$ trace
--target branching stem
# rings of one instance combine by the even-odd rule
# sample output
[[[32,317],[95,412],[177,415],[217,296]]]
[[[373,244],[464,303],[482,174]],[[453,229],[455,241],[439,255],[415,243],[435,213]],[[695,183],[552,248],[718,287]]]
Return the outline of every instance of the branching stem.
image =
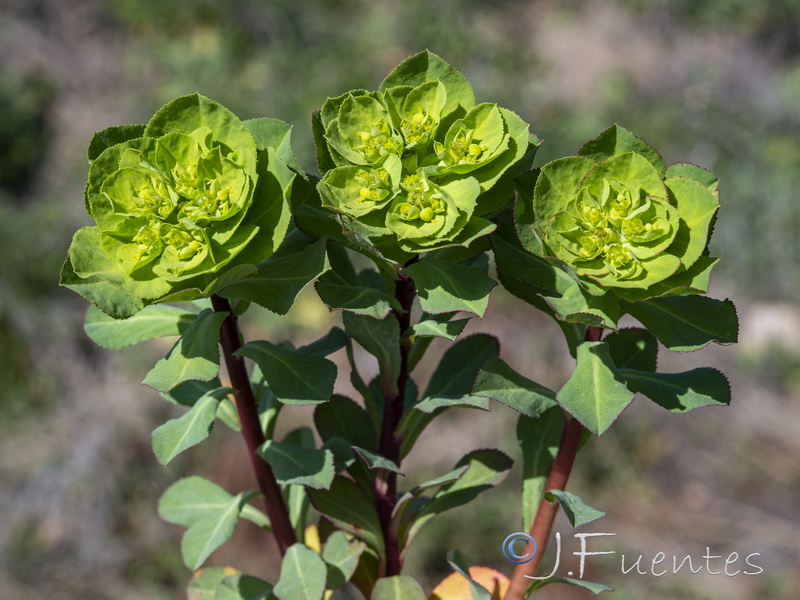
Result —
[[[220,332],[220,341],[228,373],[233,388],[237,390],[234,396],[243,435],[246,443],[248,455],[260,490],[263,494],[265,507],[282,557],[288,548],[297,541],[280,488],[269,464],[257,455],[257,449],[266,442],[260,423],[257,404],[252,389],[243,358],[234,354],[241,346],[241,340],[236,318],[228,300],[215,295],[211,297],[213,309],[217,312],[227,312],[228,316],[223,321]]]
[[[509,587],[503,600],[523,600],[528,587],[532,582],[531,577],[535,576],[541,563],[557,512],[558,504],[542,497],[529,534],[537,543],[537,553],[529,562],[518,564],[513,573]],[[565,412],[565,423],[558,449],[544,488],[545,493],[551,490],[565,490],[578,451],[584,428],[578,421]],[[603,329],[595,327],[587,327],[585,341],[601,341]]]

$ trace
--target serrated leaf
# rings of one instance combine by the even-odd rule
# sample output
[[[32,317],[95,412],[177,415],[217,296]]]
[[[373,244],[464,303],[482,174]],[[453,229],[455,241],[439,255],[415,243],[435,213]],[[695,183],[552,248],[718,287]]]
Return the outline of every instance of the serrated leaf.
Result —
[[[557,394],[556,398],[560,405],[586,428],[596,435],[601,435],[628,405],[633,400],[633,395],[628,389],[623,378],[612,361],[609,354],[608,345],[604,342],[585,342],[577,347],[577,367],[569,379]]]
[[[393,461],[374,452],[353,445],[352,448],[365,463],[369,469],[379,469],[388,470],[401,475],[405,475]]]
[[[364,491],[353,481],[341,476],[337,476],[328,490],[321,490],[309,489],[308,494],[310,500],[315,509],[331,521],[340,529],[362,539],[380,554],[384,555],[384,544],[381,526],[374,500],[366,495]]]
[[[665,167],[664,161],[660,154],[648,144],[626,129],[616,124],[603,132],[596,138],[588,142],[579,150],[578,154],[600,162],[615,155],[630,152],[636,152],[648,160],[659,173],[663,175]]]
[[[92,305],[87,310],[84,328],[86,333],[96,344],[109,349],[119,349],[134,345],[155,338],[181,335],[192,323],[198,316],[194,313],[177,307],[166,305],[150,305],[131,317],[123,320],[113,319]]]
[[[552,407],[535,420],[520,414],[516,429],[517,441],[522,451],[522,531],[529,531],[542,499],[545,486],[559,446],[564,423],[563,412],[560,407]]]
[[[491,357],[483,365],[473,386],[473,394],[494,399],[529,417],[535,418],[551,407],[556,405],[555,398],[555,393],[541,385],[528,379],[517,373],[502,360],[498,357]]]
[[[242,492],[232,498],[221,508],[204,516],[191,525],[182,538],[181,551],[184,562],[191,571],[199,568],[213,551],[231,538],[238,522],[242,507],[256,492]]]
[[[288,404],[315,404],[328,401],[332,394],[337,374],[336,364],[327,359],[305,353],[301,351],[274,345],[262,340],[246,343],[235,354],[252,359],[258,364],[271,391],[282,402]]]
[[[209,381],[217,376],[220,367],[219,330],[228,313],[222,312],[216,313],[209,309],[205,309],[198,315],[196,320],[187,328],[165,358],[157,362],[155,366],[146,376],[143,383],[161,392],[167,392],[183,382],[189,380]]]
[[[459,407],[470,407],[488,411],[490,410],[490,405],[488,397],[468,394],[463,395],[441,396],[432,396],[424,398],[413,406],[414,409],[427,414],[431,414],[440,409],[458,406]]]
[[[405,575],[397,575],[399,576],[385,577],[378,579],[369,600],[428,600],[420,584],[412,577]]]
[[[296,543],[289,548],[282,560],[280,578],[272,591],[279,600],[321,600],[326,586],[327,570],[322,559],[317,553],[300,543]]]
[[[573,527],[578,527],[593,521],[605,515],[606,513],[590,507],[583,502],[578,496],[562,490],[550,490],[544,494],[548,500],[553,501],[557,499]]]
[[[686,372],[678,373],[658,373],[629,369],[619,369],[631,389],[647,397],[671,412],[682,413],[704,406],[728,405],[731,400],[730,386],[725,376],[714,368],[698,368]]]
[[[186,449],[198,444],[208,437],[215,421],[219,404],[221,399],[220,395],[206,394],[196,401],[194,405],[181,417],[171,420],[155,429],[152,434],[152,447],[158,461],[163,465],[168,464],[173,458]]]
[[[224,298],[250,300],[278,314],[286,314],[303,288],[330,268],[326,253],[326,239],[320,239],[300,251],[274,255],[259,264],[257,273],[250,276],[245,279],[231,284],[217,292]]]
[[[460,264],[426,259],[415,263],[403,269],[413,280],[417,290],[423,310],[429,313],[436,314],[460,311],[468,311],[482,317],[486,310],[491,290],[497,285],[495,281],[476,268]]]
[[[634,328],[620,330],[605,337],[603,341],[608,344],[610,356],[618,369],[629,368],[644,371],[655,371],[657,364],[658,343],[655,337],[645,329]]]
[[[197,475],[178,480],[166,490],[158,502],[158,512],[162,519],[171,523],[189,527],[209,514],[219,512],[229,503],[233,496],[218,485]]]
[[[272,593],[273,586],[267,582],[252,576],[239,574],[227,577],[216,587],[216,594],[212,600],[276,600],[276,598]]]
[[[306,448],[278,442],[268,439],[258,450],[258,454],[264,458],[271,466],[276,479],[282,485],[298,484],[317,489],[327,489],[331,485],[334,475],[333,453],[329,450]]]
[[[90,142],[87,153],[89,161],[92,162],[106,149],[123,142],[138,138],[143,136],[145,129],[145,125],[141,124],[129,125],[113,126],[97,132],[93,136]]]
[[[429,318],[422,320],[411,326],[408,335],[411,340],[417,337],[440,337],[452,341],[456,339],[469,321],[469,318],[452,320],[442,320],[437,318],[437,315],[433,315]],[[450,314],[444,313],[449,318]]]
[[[615,294],[606,294],[599,296],[593,296],[585,291],[581,286],[574,283],[565,289],[561,297],[551,296],[544,296],[544,299],[553,310],[557,318],[569,322],[580,323],[588,326],[601,327],[609,329],[616,329],[620,314],[619,302]]]
[[[364,543],[356,540],[348,540],[347,535],[341,531],[336,531],[328,537],[321,555],[327,566],[327,589],[337,589],[349,581],[358,566],[359,560],[365,548]]]
[[[722,345],[734,344],[738,338],[738,321],[735,307],[730,300],[721,301],[704,296],[690,295],[659,298],[633,303],[626,303],[624,309],[638,320],[670,350],[681,351],[692,351],[703,347],[712,342]]]

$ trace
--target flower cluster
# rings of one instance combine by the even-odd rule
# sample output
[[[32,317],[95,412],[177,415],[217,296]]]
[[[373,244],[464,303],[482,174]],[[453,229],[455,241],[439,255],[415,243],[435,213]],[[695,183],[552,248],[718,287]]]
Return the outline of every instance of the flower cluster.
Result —
[[[534,191],[533,207],[536,218],[536,229],[543,243],[542,254],[563,261],[576,273],[591,293],[601,293],[613,288],[618,295],[632,299],[641,299],[675,290],[705,291],[708,272],[715,261],[703,256],[717,208],[716,180],[709,172],[689,164],[676,164],[665,170],[663,159],[651,148],[624,129],[615,126],[584,146],[578,155],[559,159],[542,167]]]
[[[112,316],[126,316],[145,305],[159,300],[201,297],[223,272],[236,265],[258,262],[270,254],[281,241],[288,225],[288,194],[293,176],[273,151],[260,147],[249,128],[224,107],[199,95],[180,97],[159,110],[148,125],[113,128],[97,135],[92,145],[99,151],[92,159],[85,196],[87,209],[97,224],[76,232],[62,276],[62,283],[77,290]],[[281,182],[272,196],[255,193],[260,178]]]
[[[399,246],[405,252],[416,253],[449,245],[465,245],[480,235],[490,232],[495,226],[479,216],[505,205],[511,198],[510,186],[494,196],[488,193],[508,170],[522,159],[535,144],[529,140],[528,125],[512,112],[491,103],[476,104],[471,88],[462,75],[431,53],[425,52],[407,59],[393,71],[375,92],[356,90],[326,101],[319,116],[323,135],[316,140],[326,160],[321,166],[324,176],[318,187],[325,206],[339,213],[346,228],[364,237],[377,247],[386,250]]]

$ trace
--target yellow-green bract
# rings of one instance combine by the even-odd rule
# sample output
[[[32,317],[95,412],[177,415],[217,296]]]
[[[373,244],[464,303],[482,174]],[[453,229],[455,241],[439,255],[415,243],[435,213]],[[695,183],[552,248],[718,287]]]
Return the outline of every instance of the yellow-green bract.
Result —
[[[318,187],[324,205],[340,214],[345,229],[359,235],[390,257],[454,245],[467,245],[473,240],[492,231],[495,225],[481,216],[505,206],[513,197],[512,176],[528,169],[539,140],[529,134],[528,126],[517,114],[491,103],[476,104],[471,87],[464,76],[431,52],[422,52],[404,61],[387,77],[375,93],[357,89],[327,101],[318,115],[317,143],[323,177]]]
[[[97,225],[80,229],[75,235],[62,274],[62,284],[78,292],[112,317],[127,318],[148,304],[169,300],[186,300],[207,296],[224,284],[240,279],[255,270],[254,264],[272,254],[286,233],[290,217],[290,196],[296,173],[286,165],[296,163],[288,147],[289,126],[272,118],[242,122],[226,108],[198,94],[174,99],[158,111],[147,125],[115,127],[97,133],[89,148],[90,168],[84,203]]]
[[[612,290],[624,299],[639,300],[664,294],[702,292],[707,290],[709,273],[716,260],[704,255],[718,205],[717,181],[710,172],[690,164],[680,163],[666,168],[660,155],[644,142],[623,128],[614,126],[584,146],[577,155],[556,160],[542,167],[533,194],[534,229],[543,243],[538,254],[567,264],[577,274],[587,290],[596,295]]]

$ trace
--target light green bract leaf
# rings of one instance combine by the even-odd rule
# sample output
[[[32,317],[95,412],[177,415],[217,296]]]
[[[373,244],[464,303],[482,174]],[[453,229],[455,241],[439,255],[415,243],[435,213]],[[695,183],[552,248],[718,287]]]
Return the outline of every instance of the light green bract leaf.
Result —
[[[629,391],[623,378],[610,358],[608,346],[605,342],[584,342],[577,347],[577,367],[569,379],[557,394],[556,399],[563,408],[594,434],[599,436],[606,430],[633,399],[633,393]]]
[[[328,401],[332,394],[337,372],[336,364],[327,359],[297,350],[274,345],[264,341],[254,341],[246,344],[239,349],[236,354],[252,359],[258,364],[271,391],[281,402],[288,404],[315,404]]]
[[[420,298],[421,307],[428,313],[437,314],[460,311],[468,311],[482,317],[488,305],[490,291],[496,286],[496,282],[476,268],[455,263],[424,259],[404,268],[404,272],[408,274],[413,280]]]
[[[583,502],[578,496],[562,490],[550,490],[544,494],[548,500],[552,501],[556,498],[564,511],[573,527],[578,527],[595,520],[605,515],[606,513],[590,507]]]
[[[435,55],[427,51],[408,58],[386,78],[376,93],[357,89],[327,101],[313,123],[319,166],[323,176],[318,186],[323,206],[338,213],[346,233],[362,240],[392,262],[403,264],[414,254],[450,246],[466,246],[495,229],[493,224],[480,216],[501,208],[513,198],[512,178],[529,169],[539,140],[529,134],[528,125],[517,115],[492,103],[475,104],[473,92],[463,75]]]
[[[518,207],[519,230],[537,239],[531,248],[555,264],[569,265],[590,295],[601,296],[611,289],[625,299],[638,300],[669,294],[674,290],[696,293],[707,290],[707,273],[714,264],[703,256],[711,231],[711,224],[719,206],[716,191],[707,172],[698,168],[680,167],[670,170],[666,180],[663,158],[647,144],[623,128],[614,126],[586,144],[576,156],[559,159],[542,167],[534,187],[532,206]],[[572,316],[581,312],[570,306],[581,296],[573,292],[569,303],[566,295],[549,303],[557,313]],[[615,328],[615,318],[602,308],[597,316],[612,319],[595,323],[584,321],[587,325]],[[520,194],[520,202],[530,202],[528,192]]]
[[[191,324],[196,319],[196,314],[181,308],[165,305],[147,307],[129,319],[121,320],[113,319],[91,304],[87,312],[84,328],[88,336],[97,344],[105,348],[118,349],[137,344],[155,338],[181,335]]]
[[[143,383],[161,392],[167,392],[181,383],[188,380],[209,381],[218,375],[220,364],[219,331],[227,313],[216,313],[206,308],[184,332],[165,358],[160,360],[146,376]]]
[[[173,100],[158,111],[145,128],[137,126],[114,128],[98,133],[90,147],[91,164],[85,194],[86,207],[97,226],[80,229],[75,235],[62,274],[61,283],[79,293],[112,318],[128,318],[147,305],[163,301],[188,300],[208,296],[220,286],[254,273],[254,265],[273,253],[285,235],[289,224],[293,183],[297,174],[284,163],[290,156],[285,136],[272,136],[280,148],[264,147],[271,138],[258,127],[259,145],[248,128],[226,108],[196,93]]]
[[[281,571],[279,579],[273,590],[274,595],[280,600],[321,600],[325,591],[327,572],[325,563],[316,552],[297,542],[288,549],[281,563]]]

